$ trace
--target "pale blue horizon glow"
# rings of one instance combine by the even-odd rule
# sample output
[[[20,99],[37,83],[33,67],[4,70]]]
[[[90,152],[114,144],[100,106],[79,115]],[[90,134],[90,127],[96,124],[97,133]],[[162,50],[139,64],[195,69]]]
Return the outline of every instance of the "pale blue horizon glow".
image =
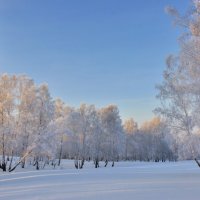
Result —
[[[84,1],[78,0],[0,0],[0,73],[19,74],[25,74],[34,79],[36,83],[48,83],[51,94],[54,98],[59,97],[71,106],[78,106],[82,103],[94,104],[98,107],[104,106],[110,104],[114,104],[118,105],[122,119],[133,117],[137,122],[141,123],[154,117],[152,111],[159,102],[155,99],[156,91],[154,86],[162,81],[162,73],[165,67],[165,60],[167,56],[172,53],[178,52],[178,48],[177,39],[179,34],[177,30],[173,27],[171,18],[164,12],[165,5],[173,5],[183,12],[191,2],[187,0],[180,1],[178,0],[153,0],[149,1],[143,0],[104,0],[98,1],[86,0]]]

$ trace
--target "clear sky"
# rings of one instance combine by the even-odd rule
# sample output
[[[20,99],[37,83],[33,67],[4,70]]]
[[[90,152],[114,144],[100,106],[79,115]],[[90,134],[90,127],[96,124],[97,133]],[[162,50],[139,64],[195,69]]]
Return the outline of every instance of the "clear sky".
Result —
[[[165,67],[165,60],[168,54],[178,52],[177,37],[178,39],[178,31],[173,27],[171,19],[164,11],[165,5],[173,5],[183,12],[189,4],[190,0],[0,0],[0,73],[19,74],[23,73],[31,77],[38,83],[46,82],[49,86],[52,96],[61,98],[67,103],[71,105],[76,106],[83,102],[97,105],[97,107],[104,106],[111,103],[119,106],[120,112],[123,119],[132,117],[140,123],[153,117],[152,111],[158,103],[155,97],[156,93],[155,84],[160,83],[162,79],[162,73]]]

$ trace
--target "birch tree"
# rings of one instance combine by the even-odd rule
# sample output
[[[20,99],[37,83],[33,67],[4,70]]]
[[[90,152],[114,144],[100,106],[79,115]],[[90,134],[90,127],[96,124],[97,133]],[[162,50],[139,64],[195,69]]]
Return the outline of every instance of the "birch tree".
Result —
[[[193,0],[191,7],[186,14],[182,15],[175,9],[171,7],[166,8],[167,12],[171,14],[174,18],[174,23],[183,29],[183,33],[179,39],[180,49],[180,53],[176,56],[169,56],[167,60],[167,68],[164,73],[163,78],[163,83],[157,87],[158,91],[158,95],[157,96],[161,103],[161,106],[154,111],[162,117],[167,121],[171,131],[177,134],[177,137],[182,140],[183,139],[191,141],[194,136],[194,130],[199,129],[199,121],[200,117],[199,113],[200,103],[200,58],[200,0]],[[199,153],[193,153],[196,152],[192,145],[184,145],[186,151],[190,150],[190,158],[200,157]],[[186,144],[186,140],[184,143]]]

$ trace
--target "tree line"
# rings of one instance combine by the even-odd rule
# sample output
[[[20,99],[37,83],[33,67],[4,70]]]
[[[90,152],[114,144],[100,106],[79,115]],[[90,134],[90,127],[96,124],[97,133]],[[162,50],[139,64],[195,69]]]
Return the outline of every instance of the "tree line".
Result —
[[[1,156],[0,167],[5,171],[12,171],[19,165],[23,168],[28,164],[32,164],[38,169],[49,164],[56,165],[60,165],[62,158],[74,159],[76,168],[82,168],[85,161],[93,161],[95,167],[99,167],[99,162],[104,161],[106,166],[108,162],[112,162],[112,166],[114,166],[114,162],[120,160],[144,160],[148,161],[153,160],[157,161],[161,160],[164,161],[167,159],[172,160],[176,159],[170,146],[168,139],[167,127],[157,118],[145,123],[139,130],[136,122],[131,118],[122,123],[117,105],[110,105],[98,109],[93,105],[82,104],[78,109],[65,104],[61,99],[54,100],[49,93],[48,86],[44,84],[37,86],[32,79],[24,75],[9,75],[5,74],[0,77],[0,152]],[[13,162],[15,156],[18,160]]]

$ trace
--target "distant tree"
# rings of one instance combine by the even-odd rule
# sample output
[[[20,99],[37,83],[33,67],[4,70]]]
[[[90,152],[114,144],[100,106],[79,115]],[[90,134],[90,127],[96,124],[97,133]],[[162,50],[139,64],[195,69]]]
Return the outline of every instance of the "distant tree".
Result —
[[[137,131],[138,133],[138,124],[132,119],[134,118],[129,118],[131,119],[125,120],[123,127],[125,135],[125,157],[126,161],[128,159],[134,159],[134,156],[136,152],[135,153],[133,149],[134,147],[134,136]]]
[[[36,118],[37,122],[36,126],[37,130],[36,134],[34,134],[33,145],[32,143],[33,149],[32,154],[34,157],[34,164],[36,167],[36,169],[39,169],[39,162],[44,160],[45,156],[48,160],[49,154],[50,152],[47,150],[52,150],[47,145],[51,143],[47,143],[48,139],[49,140],[50,133],[49,135],[48,128],[49,124],[54,118],[54,104],[49,92],[47,84],[43,84],[37,88],[37,97],[36,106],[35,104],[37,111]]]
[[[14,121],[15,101],[15,93],[14,89],[16,84],[16,77],[14,76],[9,76],[5,74],[0,77],[0,155],[2,155],[1,161],[0,164],[0,169],[1,167],[3,171],[6,171],[7,167],[8,160],[12,150],[10,151],[9,145],[12,145],[13,141],[14,134]]]
[[[124,147],[123,145],[124,137],[122,123],[121,119],[119,115],[119,111],[117,106],[113,105],[110,105],[106,107],[101,109],[100,114],[101,119],[102,127],[104,131],[104,157],[106,161],[112,161],[112,166],[114,166],[114,162],[119,159],[121,153],[122,155]]]
[[[55,113],[54,124],[55,128],[54,133],[55,131],[55,141],[57,141],[58,161],[58,166],[60,166],[62,157],[63,157],[63,145],[69,133],[69,127],[68,129],[67,119],[68,115],[72,112],[72,109],[71,109],[67,106],[65,104],[61,99],[56,99],[55,104]]]

